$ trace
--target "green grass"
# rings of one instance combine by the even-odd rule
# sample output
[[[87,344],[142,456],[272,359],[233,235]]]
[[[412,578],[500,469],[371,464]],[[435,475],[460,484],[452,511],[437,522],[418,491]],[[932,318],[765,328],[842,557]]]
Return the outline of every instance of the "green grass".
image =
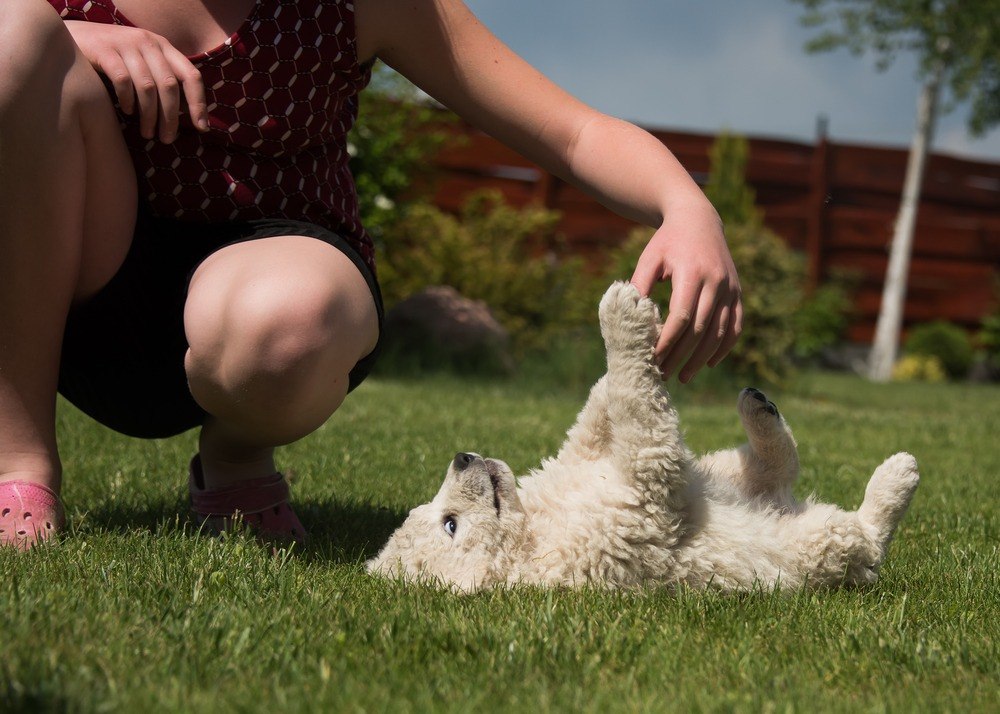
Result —
[[[298,511],[314,536],[310,547],[275,558],[240,537],[221,541],[196,536],[184,513],[186,461],[194,450],[194,434],[147,443],[114,435],[61,404],[60,426],[70,527],[60,543],[26,554],[0,553],[0,711],[733,711],[997,711],[1000,694],[1000,556],[1000,496],[1000,389],[962,385],[871,385],[850,377],[808,374],[783,393],[770,393],[797,431],[803,469],[798,491],[856,508],[871,470],[887,455],[906,448],[918,457],[923,479],[876,587],[850,591],[742,594],[579,591],[520,589],[461,596],[369,578],[361,568],[412,506],[432,496],[454,451],[468,449],[501,457],[520,473],[556,450],[586,391],[546,388],[542,382],[487,383],[444,378],[405,382],[370,380],[319,433],[281,453],[282,463],[292,475]],[[700,451],[730,446],[740,439],[734,394],[685,388],[676,395],[691,446]]]

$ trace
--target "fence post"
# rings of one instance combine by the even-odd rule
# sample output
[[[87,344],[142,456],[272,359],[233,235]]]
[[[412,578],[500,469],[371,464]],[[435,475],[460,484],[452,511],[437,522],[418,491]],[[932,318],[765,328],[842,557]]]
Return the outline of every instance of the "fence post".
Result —
[[[825,115],[820,115],[817,120],[817,134],[816,143],[812,155],[810,182],[811,186],[809,199],[807,203],[807,234],[806,241],[808,290],[813,291],[823,279],[824,257],[827,225],[826,208],[829,201],[829,163],[828,120]]]

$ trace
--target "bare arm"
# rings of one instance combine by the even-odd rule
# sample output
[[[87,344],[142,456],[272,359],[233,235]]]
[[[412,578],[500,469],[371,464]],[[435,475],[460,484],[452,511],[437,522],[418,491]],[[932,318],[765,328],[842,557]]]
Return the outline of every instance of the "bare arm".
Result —
[[[668,316],[656,347],[662,371],[668,375],[683,364],[679,378],[687,382],[705,363],[715,364],[732,348],[741,330],[742,310],[738,278],[726,245],[718,216],[695,183],[666,147],[646,132],[626,122],[599,113],[566,93],[506,47],[475,18],[460,0],[357,0],[358,49],[362,60],[376,55],[444,105],[554,174],[585,189],[615,211],[657,229],[639,261],[631,281],[647,296],[657,282],[670,279],[673,287]]]

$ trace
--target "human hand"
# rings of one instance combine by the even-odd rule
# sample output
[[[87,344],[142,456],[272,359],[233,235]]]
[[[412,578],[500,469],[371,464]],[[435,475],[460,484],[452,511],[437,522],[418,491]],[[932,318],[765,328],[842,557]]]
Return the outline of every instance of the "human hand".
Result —
[[[181,90],[193,125],[202,132],[208,129],[208,122],[204,87],[201,75],[187,57],[159,35],[137,28],[78,21],[65,23],[82,52],[98,72],[107,76],[113,86],[123,113],[133,114],[138,104],[140,134],[148,140],[156,136],[165,143],[171,143],[177,135],[182,97]]]
[[[668,312],[653,355],[664,377],[668,377],[684,362],[678,379],[685,384],[706,364],[714,367],[729,353],[742,331],[743,311],[740,285],[735,266],[726,244],[719,215],[702,195],[666,212],[665,220],[649,242],[640,257],[631,281],[643,295],[649,295],[657,282],[670,280],[672,288]]]

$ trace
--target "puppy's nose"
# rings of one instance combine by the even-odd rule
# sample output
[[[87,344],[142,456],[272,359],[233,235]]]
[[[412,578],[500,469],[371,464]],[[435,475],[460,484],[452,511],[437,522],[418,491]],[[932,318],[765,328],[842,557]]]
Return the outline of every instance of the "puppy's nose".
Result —
[[[453,464],[455,471],[461,471],[467,468],[475,459],[475,455],[467,453],[460,452],[454,457]]]

